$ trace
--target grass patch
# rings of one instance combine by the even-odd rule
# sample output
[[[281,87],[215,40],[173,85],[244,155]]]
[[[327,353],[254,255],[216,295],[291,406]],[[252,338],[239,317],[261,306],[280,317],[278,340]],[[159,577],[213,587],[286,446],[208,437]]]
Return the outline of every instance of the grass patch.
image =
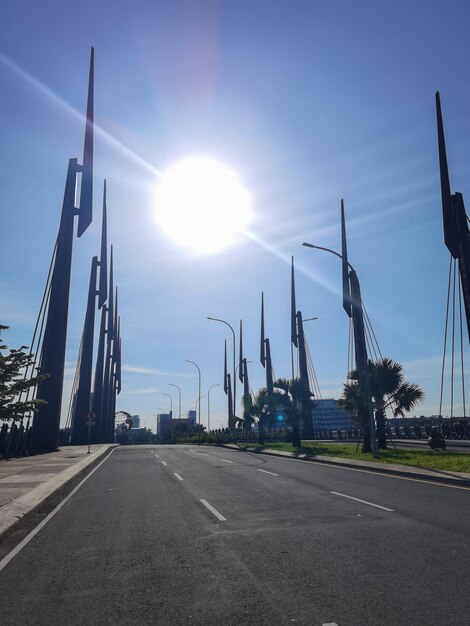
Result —
[[[258,450],[269,449],[285,451],[297,454],[307,454],[313,456],[321,455],[349,459],[370,461],[380,463],[393,463],[435,470],[461,472],[470,472],[470,454],[444,451],[399,449],[392,448],[380,451],[380,459],[374,459],[370,453],[362,454],[359,448],[356,453],[356,445],[335,443],[319,443],[314,446],[306,446],[302,448],[293,448],[290,443],[277,442],[267,444],[263,446],[247,443],[239,443],[240,448],[254,448]]]

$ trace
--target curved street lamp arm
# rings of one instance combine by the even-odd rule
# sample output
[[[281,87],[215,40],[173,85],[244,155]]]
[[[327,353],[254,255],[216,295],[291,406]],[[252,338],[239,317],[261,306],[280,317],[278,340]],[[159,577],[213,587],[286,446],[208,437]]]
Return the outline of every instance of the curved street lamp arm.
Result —
[[[185,361],[191,363],[196,366],[199,372],[200,372],[200,369],[198,365],[193,361],[186,359],[185,360]]]
[[[235,332],[233,328],[229,323],[224,320],[217,318],[209,317],[208,315],[207,319],[213,321],[217,321],[226,324],[231,330],[235,338]]]
[[[195,365],[198,371],[198,398],[199,402],[198,415],[198,422],[200,425],[200,409],[201,389],[201,371],[199,367],[195,362],[191,360],[185,359],[185,361],[194,365]]]
[[[304,242],[302,245],[310,248],[317,249],[329,252],[342,260],[342,255],[335,251],[328,248],[319,246]],[[355,271],[352,265],[348,262],[348,264],[349,268],[353,271]]]
[[[223,323],[228,326],[231,330],[233,337],[233,399],[233,415],[236,416],[236,337],[235,332],[232,326],[226,321],[219,318],[215,318],[207,316],[207,320],[216,321]]]
[[[179,406],[178,415],[178,419],[181,419],[181,399],[182,393],[181,388],[177,385],[173,383],[168,383],[169,385],[174,387],[177,388],[177,389],[179,393]]]

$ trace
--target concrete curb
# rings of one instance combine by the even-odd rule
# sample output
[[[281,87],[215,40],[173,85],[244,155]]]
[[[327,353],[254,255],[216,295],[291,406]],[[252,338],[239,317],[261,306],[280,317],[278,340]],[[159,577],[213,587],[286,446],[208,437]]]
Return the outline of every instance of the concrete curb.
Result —
[[[97,464],[109,451],[118,446],[118,444],[105,444],[95,452],[76,463],[24,494],[15,499],[1,508],[0,531],[0,543],[6,539],[15,529],[18,524],[23,521],[25,517],[33,514],[52,497],[67,486],[71,481]]]
[[[353,468],[360,470],[364,470],[371,471],[382,474],[396,475],[421,480],[457,485],[465,487],[470,487],[470,478],[469,474],[464,473],[462,477],[455,475],[439,475],[435,470],[423,468],[416,468],[400,465],[391,468],[389,463],[386,467],[382,464],[371,462],[353,461],[349,461],[340,457],[312,457],[307,454],[299,455],[290,452],[270,450],[257,450],[254,448],[241,448],[235,444],[206,444],[208,445],[222,447],[243,452],[249,452],[255,454],[274,456],[280,458],[288,458],[334,466]]]

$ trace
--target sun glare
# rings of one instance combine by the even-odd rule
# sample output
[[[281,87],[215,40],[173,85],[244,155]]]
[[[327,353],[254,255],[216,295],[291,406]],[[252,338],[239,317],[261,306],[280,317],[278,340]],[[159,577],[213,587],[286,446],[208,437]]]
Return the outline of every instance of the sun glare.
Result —
[[[156,190],[155,217],[164,233],[180,245],[187,247],[200,254],[212,254],[227,249],[236,242],[237,238],[248,226],[250,218],[249,196],[236,173],[222,163],[206,157],[197,156],[186,158],[176,163],[165,172],[159,182]]]

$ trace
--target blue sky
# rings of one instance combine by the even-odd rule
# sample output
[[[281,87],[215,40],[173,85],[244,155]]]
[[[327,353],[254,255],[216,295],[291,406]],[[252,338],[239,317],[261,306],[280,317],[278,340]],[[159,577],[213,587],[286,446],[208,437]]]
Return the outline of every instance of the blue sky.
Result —
[[[177,395],[169,382],[182,386],[184,411],[194,406],[197,396],[197,371],[183,359],[195,360],[201,367],[203,392],[222,380],[224,326],[206,320],[206,316],[224,318],[236,327],[244,319],[244,343],[253,390],[263,385],[264,371],[258,361],[260,293],[265,292],[267,334],[271,339],[275,375],[290,375],[289,260],[293,253],[297,267],[297,302],[305,317],[319,316],[305,328],[323,397],[338,397],[347,371],[348,321],[340,302],[340,263],[330,255],[300,247],[303,241],[340,249],[339,200],[345,198],[350,258],[360,277],[363,297],[383,354],[403,363],[408,380],[421,384],[427,396],[415,414],[432,414],[438,411],[448,260],[442,232],[434,105],[435,89],[441,92],[452,188],[470,198],[470,82],[468,78],[470,6],[460,1],[434,2],[219,0],[139,2],[3,2],[0,9],[0,77],[2,85],[0,196],[2,219],[1,322],[12,326],[5,338],[10,346],[30,342],[59,220],[68,157],[82,157],[83,121],[73,111],[84,112],[90,45],[95,47],[95,116],[100,129],[95,142],[95,222],[80,240],[75,240],[68,343],[66,391],[70,389],[84,315],[91,256],[98,254],[103,177],[107,177],[109,238],[115,249],[115,278],[119,287],[123,350],[123,388],[117,407],[140,415],[154,428],[154,415],[170,403],[163,393]],[[154,199],[158,174],[180,158],[196,153],[218,159],[237,171],[252,200],[252,237],[242,238],[237,245],[214,256],[201,257],[167,239],[156,225]],[[210,392],[213,425],[226,424],[226,398],[219,387]],[[448,414],[449,388],[442,413]],[[202,399],[203,422],[208,408]]]

